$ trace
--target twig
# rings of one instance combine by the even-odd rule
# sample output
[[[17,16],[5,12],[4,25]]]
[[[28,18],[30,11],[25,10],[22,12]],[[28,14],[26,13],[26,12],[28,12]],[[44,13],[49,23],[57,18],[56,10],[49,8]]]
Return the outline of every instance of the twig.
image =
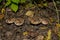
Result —
[[[58,9],[57,9],[55,1],[53,0],[54,8],[55,6],[56,10],[58,21],[58,25],[59,23],[59,16]]]

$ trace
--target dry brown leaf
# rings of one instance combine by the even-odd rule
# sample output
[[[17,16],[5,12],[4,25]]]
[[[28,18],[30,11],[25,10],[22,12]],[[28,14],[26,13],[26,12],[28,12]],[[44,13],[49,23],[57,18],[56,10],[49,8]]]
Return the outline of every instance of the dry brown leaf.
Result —
[[[4,14],[0,14],[0,20],[4,18]]]
[[[31,17],[35,16],[34,15],[34,12],[32,11],[27,11],[25,15]]]

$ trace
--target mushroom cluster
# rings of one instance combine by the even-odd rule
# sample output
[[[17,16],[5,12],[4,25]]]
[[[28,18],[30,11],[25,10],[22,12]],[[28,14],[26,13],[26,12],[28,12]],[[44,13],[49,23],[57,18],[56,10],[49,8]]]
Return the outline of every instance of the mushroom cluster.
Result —
[[[41,23],[45,25],[49,23],[47,19],[46,21],[46,18],[42,18],[38,16],[34,15],[34,11],[27,11],[25,15],[28,16],[28,20],[29,20],[31,24],[40,24]]]
[[[36,25],[41,23],[45,25],[46,25],[50,22],[45,18],[42,18],[39,16],[34,15],[34,12],[32,11],[27,11],[25,15],[25,16],[29,17],[27,18],[30,23]],[[6,23],[10,23],[9,24],[13,23],[18,26],[22,25],[23,24],[25,19],[24,19],[20,17],[21,18],[10,18],[6,19]]]
[[[30,17],[27,19],[31,22],[30,23],[34,24],[38,24],[42,23],[42,24],[46,25],[50,22],[44,18],[34,17]]]
[[[18,26],[22,25],[24,23],[24,19],[22,18],[8,18],[10,19],[6,19],[6,23],[10,24],[13,23]]]

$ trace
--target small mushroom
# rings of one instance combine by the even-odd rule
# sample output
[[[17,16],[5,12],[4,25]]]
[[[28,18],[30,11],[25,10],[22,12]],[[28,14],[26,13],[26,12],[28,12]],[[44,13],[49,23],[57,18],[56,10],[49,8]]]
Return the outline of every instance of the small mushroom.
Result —
[[[6,19],[6,23],[10,23],[9,24],[14,22],[15,20],[15,18],[8,18],[10,19]]]
[[[19,26],[23,24],[24,23],[24,19],[22,18],[16,18],[14,22],[15,24],[15,25]]]
[[[44,19],[40,19],[42,23],[42,24],[47,25],[49,23],[48,20]]]
[[[38,24],[42,22],[38,19],[40,18],[34,17],[29,17],[28,20],[33,24]]]
[[[25,15],[29,17],[33,17],[34,16],[34,12],[32,11],[27,11]]]

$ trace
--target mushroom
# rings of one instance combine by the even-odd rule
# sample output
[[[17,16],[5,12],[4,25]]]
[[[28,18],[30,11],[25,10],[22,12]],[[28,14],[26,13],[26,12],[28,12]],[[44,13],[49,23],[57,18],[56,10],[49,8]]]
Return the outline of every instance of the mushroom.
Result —
[[[15,24],[15,25],[19,26],[23,24],[24,23],[24,19],[22,18],[16,18],[14,22]]]
[[[41,23],[40,19],[37,17],[29,17],[28,20],[33,24],[37,24]]]
[[[43,25],[44,24],[45,25],[49,23],[48,20],[44,19],[40,19]]]
[[[15,18],[8,18],[7,20],[6,18],[6,23],[10,23],[9,24],[14,22],[15,20]]]

